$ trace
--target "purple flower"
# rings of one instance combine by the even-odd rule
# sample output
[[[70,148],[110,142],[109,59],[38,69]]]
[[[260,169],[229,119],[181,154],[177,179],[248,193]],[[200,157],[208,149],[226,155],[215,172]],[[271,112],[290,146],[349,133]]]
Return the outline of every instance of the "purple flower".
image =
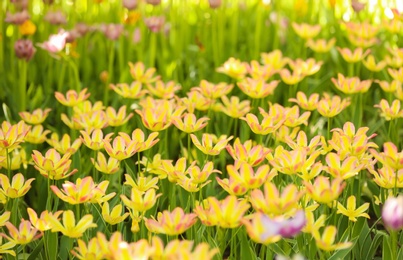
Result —
[[[398,230],[403,229],[403,195],[399,195],[397,198],[391,197],[387,199],[383,207],[382,212],[382,218],[385,225],[387,227],[393,230]]]
[[[165,21],[165,17],[163,16],[150,16],[152,17],[145,18],[144,21],[146,25],[151,31],[155,33],[161,31],[164,25]]]
[[[60,11],[58,11],[52,12],[50,11],[45,15],[44,20],[49,22],[50,24],[55,25],[59,25],[66,24],[67,22],[65,15]]]
[[[276,235],[280,235],[283,237],[292,237],[300,233],[302,229],[306,223],[305,214],[303,210],[298,210],[293,218],[286,219],[280,218],[273,218],[273,219],[266,215],[262,215],[262,224],[264,225],[265,229],[261,236],[261,239],[264,240],[268,238],[268,237],[272,237]]]
[[[24,59],[27,61],[31,60],[36,50],[33,45],[32,41],[31,41],[27,39],[20,39],[15,42],[14,47],[16,56],[20,59]]]
[[[214,8],[212,9],[220,7],[222,3],[221,2],[223,1],[219,0],[209,0],[209,2],[210,8]]]
[[[131,10],[136,9],[138,4],[138,0],[122,0],[122,2],[123,6],[129,10]]]
[[[161,0],[147,0],[145,1],[149,4],[155,5],[159,5],[161,2]]]
[[[30,16],[27,10],[23,10],[23,11],[12,14],[7,12],[5,22],[6,22],[19,25],[24,23],[26,21],[30,19]]]
[[[114,40],[118,39],[123,32],[124,27],[120,24],[102,24],[101,26],[100,24],[100,29],[108,39]]]

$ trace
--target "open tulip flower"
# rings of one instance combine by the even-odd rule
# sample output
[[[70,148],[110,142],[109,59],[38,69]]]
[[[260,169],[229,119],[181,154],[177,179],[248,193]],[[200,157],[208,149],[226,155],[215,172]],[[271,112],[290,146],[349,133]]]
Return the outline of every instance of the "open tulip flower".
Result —
[[[76,219],[73,211],[69,210],[63,212],[62,224],[55,215],[49,215],[48,220],[52,225],[51,232],[60,232],[64,235],[73,238],[77,238],[82,237],[84,233],[87,229],[97,227],[97,226],[93,221],[93,215],[88,214],[83,217],[76,223]]]
[[[0,184],[1,188],[0,191],[8,197],[11,198],[16,198],[24,196],[29,190],[31,187],[31,183],[36,179],[34,178],[27,179],[25,183],[24,181],[24,177],[21,173],[17,173],[17,174],[13,176],[11,184],[7,176],[3,174],[0,174]]]
[[[145,219],[145,222],[147,229],[154,233],[160,233],[170,235],[176,235],[181,234],[191,227],[191,226],[195,224],[197,220],[197,215],[193,213],[188,214],[184,213],[183,209],[177,206],[172,212],[166,211],[158,213],[157,220],[153,219]]]

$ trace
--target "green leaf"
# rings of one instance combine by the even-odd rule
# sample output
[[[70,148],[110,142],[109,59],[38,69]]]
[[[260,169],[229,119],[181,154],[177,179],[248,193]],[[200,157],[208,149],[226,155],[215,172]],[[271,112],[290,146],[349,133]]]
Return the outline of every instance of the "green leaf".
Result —
[[[382,241],[383,234],[379,233],[377,233],[373,239],[371,244],[368,249],[367,247],[366,250],[367,253],[366,256],[364,259],[373,259],[375,256],[375,254]]]
[[[390,243],[390,237],[386,235],[384,236],[383,237],[382,254],[382,258],[386,260],[387,259],[392,259],[392,251]]]
[[[43,239],[40,239],[38,244],[37,245],[31,253],[30,256],[26,259],[29,260],[40,259],[37,257],[41,252],[43,247],[44,241]]]
[[[46,247],[48,251],[48,255],[49,259],[57,259],[58,253],[58,233],[54,232],[46,231],[44,235],[45,236],[46,246]]]
[[[243,231],[238,232],[237,235],[240,242],[240,254],[239,259],[256,259],[256,254],[252,248],[251,248],[249,240],[246,235],[245,231],[241,230]],[[253,258],[250,257],[254,256],[253,257]]]

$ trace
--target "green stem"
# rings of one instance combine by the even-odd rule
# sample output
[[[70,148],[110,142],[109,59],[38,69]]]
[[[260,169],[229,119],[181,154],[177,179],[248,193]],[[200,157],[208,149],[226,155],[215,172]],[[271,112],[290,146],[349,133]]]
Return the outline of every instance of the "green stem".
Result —
[[[27,62],[24,60],[19,60],[19,73],[20,73],[19,77],[20,81],[19,88],[19,98],[18,102],[19,106],[19,110],[20,112],[25,111],[26,107],[26,96],[27,90],[26,92],[27,76]]]

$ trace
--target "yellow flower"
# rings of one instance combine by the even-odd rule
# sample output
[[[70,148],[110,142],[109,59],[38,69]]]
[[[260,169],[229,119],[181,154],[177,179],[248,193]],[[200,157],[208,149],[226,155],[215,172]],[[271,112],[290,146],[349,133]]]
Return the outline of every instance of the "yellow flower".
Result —
[[[63,211],[58,211],[54,213],[49,212],[46,210],[41,213],[40,218],[38,218],[38,216],[36,212],[31,208],[27,208],[27,213],[28,211],[29,218],[33,226],[39,230],[42,231],[50,230],[52,228],[52,224],[48,220],[49,215],[51,215],[57,218],[61,215]]]
[[[196,90],[192,90],[188,92],[187,93],[187,97],[185,97],[181,99],[181,103],[183,103],[183,105],[189,113],[194,113],[195,109],[202,111],[206,111],[212,107],[215,101],[215,100],[207,98],[198,91]]]
[[[259,82],[263,81],[264,82],[266,81],[274,75],[277,71],[272,64],[267,64],[261,65],[258,61],[254,60],[252,60],[248,65],[247,69],[248,73],[251,77],[252,78],[246,78],[247,81],[251,80],[251,83],[255,82],[253,80],[257,80]]]
[[[322,99],[318,102],[317,111],[323,116],[329,118],[334,117],[340,113],[347,107],[351,104],[350,100],[348,99],[343,99],[343,100],[338,96],[337,95],[332,97],[330,97],[330,95],[326,93],[322,94],[324,95]]]
[[[230,77],[238,80],[244,78],[247,73],[247,63],[243,62],[242,62],[238,59],[231,57],[220,67],[216,69],[216,71],[227,75]]]
[[[31,127],[27,125],[23,122],[25,121],[20,121],[16,124],[12,125],[7,121],[3,121],[0,131],[0,148],[5,149],[9,152],[10,152],[16,148],[17,148],[19,144],[23,142],[25,137],[28,133]]]
[[[298,24],[294,22],[291,25],[297,35],[305,40],[311,39],[315,37],[319,34],[321,30],[321,26],[317,24],[318,25],[311,25],[304,23]]]
[[[239,200],[236,196],[230,195],[225,198],[225,199],[220,201],[214,197],[209,197],[202,203],[205,205],[197,205],[194,211],[202,223],[207,226],[218,226],[224,228],[235,228],[241,226],[241,221],[245,213],[249,208],[250,206],[247,201],[243,199]]]
[[[360,61],[366,57],[370,52],[370,50],[369,49],[364,52],[362,48],[357,48],[353,51],[349,50],[351,49],[345,48],[336,47],[336,48],[342,56],[344,60],[348,63],[355,63]]]
[[[304,192],[298,190],[297,186],[293,184],[290,184],[285,187],[280,194],[280,192],[277,188],[274,183],[269,181],[264,184],[264,193],[260,189],[256,189],[251,192],[250,199],[252,206],[255,210],[260,212],[264,212],[265,214],[278,216],[288,214],[294,210],[298,208],[298,202]]]
[[[173,81],[170,81],[166,83],[160,80],[158,80],[152,84],[156,85],[155,86],[155,87],[151,84],[146,85],[149,91],[149,93],[159,98],[164,99],[171,99],[175,97],[175,92],[179,91],[182,87]]]
[[[330,51],[332,49],[336,42],[336,40],[335,38],[331,38],[331,39],[327,41],[326,39],[318,39],[316,40],[310,39],[306,42],[306,46],[313,50],[314,52],[321,53],[326,53]]]
[[[303,130],[299,131],[297,136],[295,140],[287,136],[285,139],[287,144],[291,149],[296,150],[303,150],[307,152],[307,156],[312,154],[316,151],[318,151],[318,148],[317,148],[320,144],[320,136],[318,135],[312,138],[308,144],[308,139],[306,134]]]
[[[403,68],[398,69],[400,70],[396,70],[389,68],[388,67],[388,72],[394,80],[399,80],[397,81],[403,82]]]
[[[226,146],[226,149],[230,155],[235,161],[236,166],[243,162],[247,163],[253,167],[257,166],[263,162],[267,154],[270,153],[270,149],[267,148],[261,145],[257,145],[253,146],[252,140],[247,140],[243,145],[238,137],[235,141],[233,147],[229,145]]]
[[[246,100],[240,101],[240,100],[238,96],[231,96],[230,99],[226,96],[222,96],[221,99],[223,104],[217,104],[215,107],[217,110],[222,112],[229,116],[229,117],[237,119],[244,116],[247,113],[251,110],[250,104],[250,100]]]
[[[281,50],[275,50],[269,53],[261,53],[261,58],[264,65],[269,65],[275,70],[280,70],[289,62],[289,58],[285,57],[283,57]]]
[[[280,234],[275,230],[272,229],[268,227],[266,222],[267,216],[262,213],[258,212],[251,217],[250,218],[243,218],[242,223],[246,228],[248,235],[251,239],[257,243],[260,243],[266,245],[277,242],[282,238]]]
[[[10,217],[11,213],[10,211],[6,211],[1,215],[0,216],[0,227],[5,226],[5,225],[8,221]]]
[[[36,144],[40,144],[46,141],[47,137],[46,136],[52,131],[48,130],[44,130],[44,127],[41,125],[34,125],[27,134],[24,139],[26,142]]]
[[[129,174],[125,174],[125,179],[127,180],[123,183],[126,185],[128,185],[136,189],[141,192],[145,192],[150,189],[159,189],[158,185],[157,184],[159,180],[157,177],[152,178],[151,176],[146,177],[138,176],[137,177],[137,184]]]
[[[76,184],[69,181],[64,181],[66,182],[62,184],[63,190],[62,192],[58,187],[53,185],[50,187],[54,194],[62,200],[72,205],[79,204],[87,202],[91,199],[93,195],[93,191],[96,187],[91,176],[87,176],[82,179],[77,177]]]
[[[111,258],[107,258],[107,257],[110,252],[109,248],[108,247],[108,242],[102,233],[98,232],[96,237],[91,238],[87,245],[83,240],[79,239],[77,241],[77,247],[74,248],[71,252],[75,257],[81,260],[86,260],[90,259],[94,260],[109,259]]]
[[[110,83],[110,88],[111,88],[119,95],[125,98],[134,99],[141,99],[144,95],[148,93],[148,91],[143,89],[142,88],[142,83],[138,81],[135,81],[130,84],[130,86],[126,83],[120,83],[115,85],[111,84]]]
[[[346,208],[339,202],[338,201],[337,208],[337,214],[342,214],[348,217],[350,221],[356,222],[358,217],[365,217],[369,219],[371,217],[365,212],[369,207],[369,203],[365,203],[361,206],[358,208],[356,208],[356,197],[353,195],[347,199],[347,208]]]
[[[216,177],[216,180],[219,185],[227,192],[231,195],[237,196],[241,196],[245,194],[248,190],[248,189],[243,182],[240,182],[233,178],[233,177],[222,179]]]
[[[101,129],[96,129],[92,131],[92,133],[88,131],[80,131],[81,133],[80,139],[84,144],[85,145],[92,150],[96,151],[100,150],[104,148],[104,139],[106,142],[110,142],[112,134],[114,133],[111,133],[107,134],[104,138],[104,135]]]
[[[136,211],[140,212],[144,212],[150,209],[155,205],[157,200],[163,194],[156,194],[156,190],[154,189],[150,189],[145,192],[140,191],[135,188],[131,188],[131,197],[129,200],[125,195],[121,195],[120,197],[123,203],[129,208]]]
[[[202,141],[200,144],[200,142],[196,136],[192,134],[190,135],[193,143],[197,148],[205,154],[208,155],[218,155],[225,147],[230,140],[233,139],[233,135],[227,138],[224,134],[218,138],[214,135],[212,134],[208,134],[204,133],[202,137]],[[214,147],[213,145],[214,142]]]
[[[242,183],[244,187],[246,187],[249,189],[257,189],[266,182],[269,177],[276,173],[276,171],[272,169],[269,174],[269,169],[270,169],[269,165],[263,165],[258,168],[255,172],[251,165],[245,163],[241,163],[238,167],[231,165],[227,165],[227,172],[229,176],[239,183]]]
[[[323,169],[335,178],[340,178],[344,180],[355,176],[359,174],[359,173],[363,168],[364,165],[359,162],[357,157],[351,156],[346,157],[341,164],[341,159],[339,155],[335,153],[328,153],[326,156],[326,160],[327,166],[323,167]]]
[[[314,215],[312,211],[305,211],[306,219],[307,221],[305,226],[302,231],[305,233],[308,233],[313,234],[319,232],[319,229],[325,225],[326,217],[326,215],[320,215],[320,217],[315,221]]]
[[[391,107],[386,99],[382,99],[379,104],[374,105],[374,107],[376,107],[380,109],[380,116],[383,117],[388,121],[403,117],[403,108],[401,111],[400,107],[401,108],[400,100],[397,99],[393,100]]]
[[[391,82],[385,81],[375,80],[375,82],[379,84],[379,85],[383,91],[389,93],[393,93],[395,92],[402,87],[402,82],[398,81],[399,80],[394,80]]]
[[[28,179],[24,184],[24,176],[20,173],[15,174],[12,179],[11,186],[7,176],[3,174],[0,174],[0,183],[1,187],[0,192],[4,193],[7,197],[12,198],[18,198],[23,196],[28,192],[31,187],[31,183],[36,179],[32,178]]]
[[[366,60],[363,59],[362,61],[365,67],[369,70],[373,72],[378,72],[384,69],[387,64],[386,61],[383,60],[377,63],[373,55],[368,55]]]
[[[368,171],[373,175],[374,179],[373,179],[376,184],[381,187],[387,189],[392,189],[396,187],[399,188],[403,188],[403,169],[401,169],[397,170],[387,165],[383,165],[385,166],[381,168],[376,170],[375,171],[374,166],[368,167]]]
[[[187,230],[197,222],[197,215],[193,213],[185,214],[183,208],[177,207],[171,212],[167,211],[159,212],[157,216],[157,220],[153,219],[149,219],[145,218],[145,224],[147,228],[150,232],[164,234],[174,236],[172,235],[177,235],[181,234]]]
[[[181,118],[182,117],[172,117],[172,123],[180,130],[186,133],[192,133],[198,131],[202,129],[207,125],[207,121],[210,119],[206,117],[203,117],[197,120],[196,115],[192,113],[186,113],[183,117],[183,122]]]
[[[136,153],[137,153],[139,148],[138,144],[135,140],[131,140],[129,135],[129,140],[120,135],[113,139],[112,145],[110,141],[104,140],[103,139],[104,147],[109,156],[120,161],[124,160],[131,157]]]
[[[66,96],[59,92],[55,92],[55,97],[61,104],[69,107],[73,107],[85,101],[90,95],[90,93],[85,93],[87,92],[87,88],[84,89],[78,93],[74,90],[71,90],[67,91]]]
[[[16,244],[13,242],[2,243],[3,237],[0,236],[0,255],[9,254],[15,257],[16,255],[15,251],[9,249],[14,248]]]
[[[107,119],[108,121],[108,125],[114,127],[120,126],[126,124],[131,117],[133,117],[133,113],[129,113],[126,118],[126,106],[123,106],[119,108],[118,112],[112,107],[107,107],[106,112]]]
[[[51,109],[49,108],[43,110],[39,108],[37,109],[35,109],[32,113],[28,112],[19,112],[20,117],[27,123],[30,124],[35,125],[42,124],[46,119]]]
[[[8,163],[11,165],[7,165],[7,160],[5,160],[6,158],[5,150],[0,151],[0,166],[6,169],[10,168],[12,170],[19,170],[21,166],[22,165],[24,169],[26,169],[28,163],[26,155],[25,149],[15,149],[7,155],[11,156],[11,161]]]
[[[102,206],[102,216],[105,221],[111,225],[114,225],[119,223],[125,220],[129,215],[129,213],[125,213],[122,215],[121,216],[122,210],[122,205],[120,204],[118,204],[110,211],[109,203],[108,202],[104,202]]]
[[[295,72],[296,71],[300,72],[301,74],[306,76],[310,76],[316,73],[320,70],[321,66],[323,63],[322,61],[316,62],[316,60],[312,58],[310,58],[305,61],[301,59],[296,59],[295,61],[291,60],[289,61],[289,65],[291,69]]]
[[[77,139],[72,142],[70,137],[68,134],[64,134],[62,138],[60,140],[57,133],[52,133],[51,137],[47,140],[48,144],[52,146],[54,148],[61,154],[66,154],[68,153],[72,155],[73,154],[79,149],[82,143],[81,139]]]
[[[35,24],[31,21],[30,20],[26,20],[26,21],[18,26],[21,35],[32,35],[36,32],[36,28]]]
[[[237,83],[238,86],[242,91],[244,93],[250,97],[255,99],[264,98],[270,95],[274,95],[274,91],[277,87],[280,81],[276,80],[273,80],[269,82],[271,83],[267,83],[265,79],[256,79],[247,77],[244,80]]]
[[[322,250],[329,251],[344,249],[351,247],[354,243],[348,242],[334,244],[336,236],[337,230],[335,226],[330,225],[330,226],[325,227],[325,229],[323,232],[322,237],[319,232],[320,231],[313,232],[313,236],[316,242],[317,247]]]
[[[328,204],[332,202],[337,199],[346,185],[341,178],[334,179],[331,183],[329,179],[323,176],[318,176],[315,180],[313,186],[310,182],[304,181],[305,186],[308,193],[314,200],[320,203]]]
[[[223,96],[227,95],[232,90],[234,86],[232,84],[228,84],[224,82],[223,82],[216,84],[209,82],[205,80],[201,80],[200,85],[197,87],[192,88],[192,90],[194,90],[198,91],[204,96],[209,99],[216,99]]]
[[[256,115],[252,113],[249,113],[244,117],[239,118],[245,121],[246,121],[251,130],[256,134],[265,135],[272,133],[278,129],[283,123],[284,119],[280,120],[276,120],[274,116],[267,114],[263,109],[259,108],[260,112],[263,116],[263,119],[261,123],[259,123],[259,119]]]
[[[163,169],[163,162],[169,162],[173,163],[169,160],[165,160],[161,159],[161,154],[155,154],[153,158],[151,159],[146,158],[148,157],[143,157],[141,161],[137,162],[144,166],[145,168],[141,169],[144,171],[148,173],[157,174],[159,179],[163,179],[167,178],[167,173],[168,172]]]
[[[307,98],[304,92],[298,91],[300,92],[297,92],[296,98],[290,98],[289,101],[297,103],[301,108],[305,110],[312,111],[316,109],[318,101],[319,101],[319,94],[315,93],[310,96]]]
[[[305,74],[302,73],[302,71],[298,69],[293,71],[291,75],[291,72],[287,69],[282,69],[279,73],[282,80],[282,81],[288,85],[295,85],[300,82],[305,78]]]
[[[48,216],[48,220],[53,226],[51,230],[53,232],[61,232],[62,234],[71,238],[78,238],[82,236],[87,229],[92,228],[97,226],[93,221],[93,217],[90,213],[86,215],[79,220],[77,224],[75,219],[74,212],[69,210],[63,212],[63,225],[58,219],[58,218],[51,214]]]
[[[105,174],[113,174],[117,172],[120,168],[120,161],[112,157],[109,157],[107,161],[105,156],[102,152],[98,152],[97,157],[97,161],[94,160],[94,158],[91,158],[91,161],[94,165],[97,170]]]
[[[155,76],[154,78],[154,73],[156,72],[156,68],[152,68],[146,69],[144,64],[142,62],[138,62],[134,64],[130,62],[129,61],[130,73],[134,80],[145,84],[150,84],[158,80],[159,80],[160,76]]]
[[[8,222],[4,225],[8,228],[9,236],[8,236],[4,234],[2,235],[14,244],[18,244],[23,245],[27,244],[41,237],[43,234],[42,232],[38,233],[38,229],[32,227],[31,222],[27,220],[22,219],[18,229],[12,224],[13,223]]]
[[[77,168],[70,172],[68,172],[71,164],[71,160],[69,159],[71,155],[67,153],[62,158],[60,155],[54,148],[48,150],[44,156],[38,151],[34,150],[32,157],[34,161],[34,166],[40,173],[42,175],[47,178],[54,179],[52,180],[57,180],[65,178],[77,172]]]
[[[367,92],[371,86],[372,82],[371,80],[365,80],[361,81],[358,77],[350,77],[352,78],[345,77],[341,74],[339,72],[338,77],[338,79],[333,78],[331,79],[336,88],[342,92],[346,94],[350,94],[363,93]]]

